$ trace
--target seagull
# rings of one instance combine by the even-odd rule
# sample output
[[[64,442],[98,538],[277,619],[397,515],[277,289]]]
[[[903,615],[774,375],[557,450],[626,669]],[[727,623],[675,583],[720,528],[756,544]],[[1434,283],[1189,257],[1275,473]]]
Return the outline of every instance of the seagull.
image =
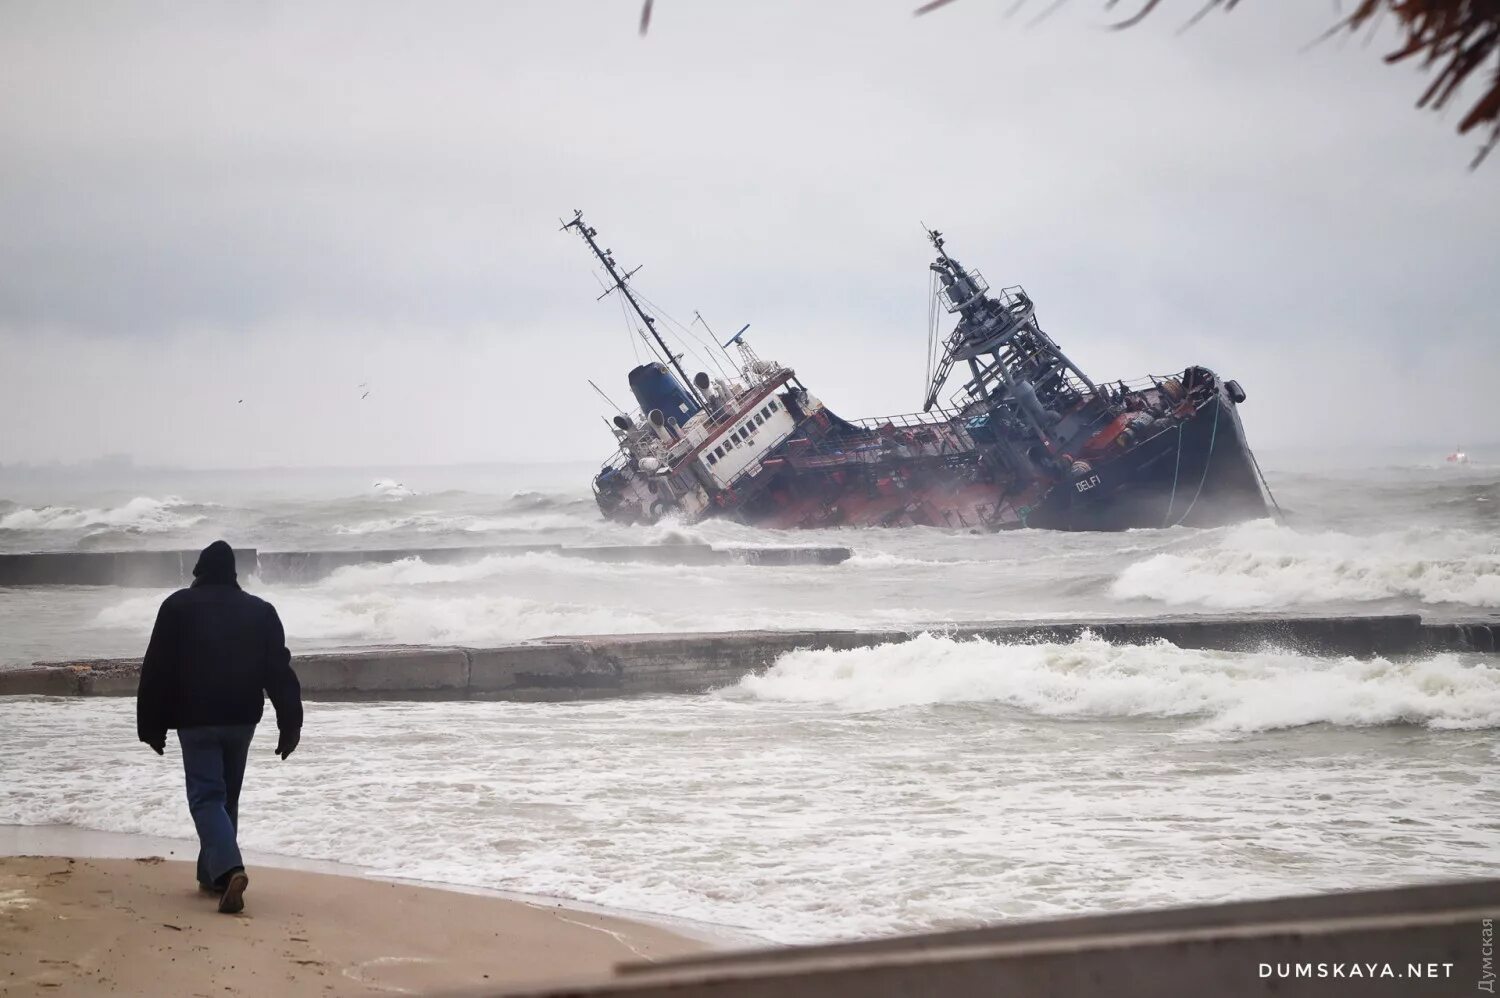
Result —
[[[362,400],[367,397],[370,393],[368,390],[361,395],[361,400]]]
[[[244,400],[245,399],[239,399],[237,403],[238,404],[242,404]]]

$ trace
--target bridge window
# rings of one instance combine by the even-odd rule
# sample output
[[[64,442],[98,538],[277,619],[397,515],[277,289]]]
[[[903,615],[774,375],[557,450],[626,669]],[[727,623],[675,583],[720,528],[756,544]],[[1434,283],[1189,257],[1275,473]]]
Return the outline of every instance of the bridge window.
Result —
[[[769,418],[771,411],[769,404],[761,410],[761,414],[762,418]]]
[[[716,464],[718,459],[714,453],[709,453],[706,458],[706,461],[709,466],[712,466]]]
[[[768,408],[773,412],[778,410],[778,403],[773,399],[768,402]]]

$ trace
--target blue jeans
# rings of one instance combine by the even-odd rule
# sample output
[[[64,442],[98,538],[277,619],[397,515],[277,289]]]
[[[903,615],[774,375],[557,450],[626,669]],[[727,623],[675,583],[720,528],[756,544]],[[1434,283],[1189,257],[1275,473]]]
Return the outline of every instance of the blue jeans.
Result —
[[[255,724],[192,727],[178,730],[186,781],[187,800],[200,842],[196,875],[200,884],[218,886],[231,870],[244,867],[237,843],[237,810],[249,747],[255,731]]]

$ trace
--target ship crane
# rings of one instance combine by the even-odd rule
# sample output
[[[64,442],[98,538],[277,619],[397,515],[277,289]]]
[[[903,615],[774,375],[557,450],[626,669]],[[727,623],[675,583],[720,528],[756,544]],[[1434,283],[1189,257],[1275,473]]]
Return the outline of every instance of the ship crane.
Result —
[[[959,315],[959,322],[947,339],[924,401],[924,412],[932,409],[955,364],[966,362],[971,376],[964,389],[963,411],[986,423],[1023,425],[1042,447],[1032,458],[1060,454],[1069,439],[1081,428],[1082,419],[1068,417],[1086,403],[1103,399],[1093,383],[1037,324],[1034,303],[1021,287],[1006,288],[994,295],[978,270],[968,270],[946,251],[942,232],[927,230],[938,257],[929,267],[938,279],[937,296],[947,313]]]

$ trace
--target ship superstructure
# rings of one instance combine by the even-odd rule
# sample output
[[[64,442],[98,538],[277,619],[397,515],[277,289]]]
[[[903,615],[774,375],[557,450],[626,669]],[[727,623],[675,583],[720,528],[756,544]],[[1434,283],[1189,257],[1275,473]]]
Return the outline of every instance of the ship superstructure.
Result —
[[[650,523],[670,516],[689,522],[716,515],[769,526],[918,525],[999,529],[1029,526],[1068,529],[1113,529],[1214,524],[1266,515],[1265,500],[1237,413],[1244,391],[1201,366],[1138,383],[1095,384],[1041,328],[1032,299],[1018,286],[993,292],[979,272],[965,268],[947,252],[943,235],[931,229],[935,302],[958,321],[949,336],[929,339],[929,386],[922,412],[853,422],[838,417],[810,392],[791,368],[758,357],[741,331],[722,347],[740,355],[718,379],[703,370],[689,377],[648,310],[594,230],[577,211],[564,227],[580,234],[611,280],[604,294],[620,293],[657,359],[636,366],[627,378],[639,411],[616,414],[611,425],[619,448],[593,481],[600,510],[613,520]],[[955,368],[967,369],[968,381],[944,404],[938,399]]]

